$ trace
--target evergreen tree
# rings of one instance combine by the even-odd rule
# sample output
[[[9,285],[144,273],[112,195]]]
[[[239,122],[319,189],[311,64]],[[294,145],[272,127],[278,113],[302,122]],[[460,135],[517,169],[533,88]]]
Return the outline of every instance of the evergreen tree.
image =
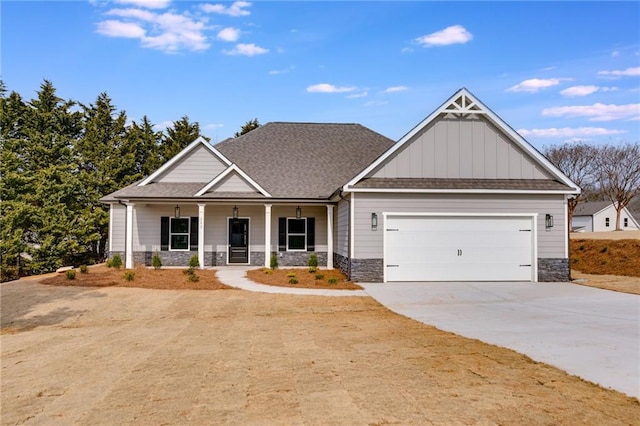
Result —
[[[126,145],[130,147],[133,151],[135,160],[133,172],[140,177],[147,176],[160,167],[162,163],[162,159],[160,151],[160,145],[162,141],[163,133],[154,131],[153,125],[146,115],[139,123],[134,122],[127,127],[126,136]]]
[[[259,123],[257,118],[253,118],[255,119],[247,121],[243,126],[242,126],[240,131],[235,133],[233,137],[238,137],[243,135],[259,127],[260,127],[260,123]]]
[[[188,116],[184,116],[178,121],[173,122],[173,127],[167,128],[166,134],[162,142],[162,156],[163,162],[168,161],[200,136],[200,128],[198,122],[190,123]],[[204,138],[208,140],[210,138]]]

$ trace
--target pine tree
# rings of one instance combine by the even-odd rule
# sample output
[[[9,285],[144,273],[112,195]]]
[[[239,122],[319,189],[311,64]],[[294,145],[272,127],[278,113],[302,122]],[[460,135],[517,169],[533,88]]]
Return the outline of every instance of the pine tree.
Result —
[[[168,161],[200,136],[200,128],[198,122],[190,123],[188,116],[184,116],[178,121],[173,122],[173,127],[167,128],[165,137],[163,138],[161,151],[163,162]],[[204,138],[208,140],[210,138]]]

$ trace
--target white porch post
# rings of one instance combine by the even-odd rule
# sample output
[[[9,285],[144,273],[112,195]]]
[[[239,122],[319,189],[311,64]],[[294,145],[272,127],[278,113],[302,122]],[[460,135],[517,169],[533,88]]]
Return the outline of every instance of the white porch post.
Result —
[[[204,259],[205,228],[205,204],[198,204],[198,253],[199,265],[200,269],[203,269],[205,260]]]
[[[270,268],[271,246],[271,210],[272,204],[265,204],[265,245],[264,243],[265,251],[265,259],[264,264],[265,268]]]
[[[327,205],[327,265],[327,269],[333,269],[333,221],[334,205]]]
[[[126,203],[126,223],[125,246],[125,269],[133,269],[134,265],[133,256],[133,221],[134,203]]]

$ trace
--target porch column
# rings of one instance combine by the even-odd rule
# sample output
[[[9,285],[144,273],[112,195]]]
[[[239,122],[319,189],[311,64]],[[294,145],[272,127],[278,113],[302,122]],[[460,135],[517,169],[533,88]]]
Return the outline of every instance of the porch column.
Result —
[[[198,204],[198,253],[199,265],[200,269],[204,269],[205,261],[204,257],[205,255],[204,249],[205,229],[205,204]]]
[[[272,204],[265,204],[265,245],[264,243],[265,251],[265,259],[264,264],[265,268],[270,268],[271,246],[271,210]]]
[[[133,269],[134,265],[133,256],[133,221],[134,203],[126,203],[126,223],[125,246],[125,269]]]
[[[327,269],[333,269],[333,220],[334,205],[327,205],[327,265]]]

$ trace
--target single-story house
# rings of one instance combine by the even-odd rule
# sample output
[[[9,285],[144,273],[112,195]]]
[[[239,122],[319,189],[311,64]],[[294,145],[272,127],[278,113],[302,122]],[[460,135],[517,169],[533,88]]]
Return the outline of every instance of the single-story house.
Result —
[[[616,230],[616,217],[617,213],[614,204],[609,201],[602,201],[598,202],[589,202],[579,203],[574,211],[571,229],[575,232],[599,232]],[[632,215],[628,209],[624,207],[621,212],[620,221],[621,230],[639,230],[640,227],[638,222]]]
[[[353,281],[368,282],[419,281],[549,281],[569,279],[568,249],[567,198],[581,189],[469,91],[463,87],[397,142],[357,124],[269,123],[239,137],[225,140],[213,146],[201,137],[149,176],[101,199],[110,205],[109,252],[123,255],[127,269],[137,264],[149,264],[154,253],[160,254],[164,265],[186,265],[190,257],[197,253],[201,267],[225,265],[269,266],[271,256],[275,253],[281,266],[306,265],[310,253],[317,254],[321,266],[341,268]]]

